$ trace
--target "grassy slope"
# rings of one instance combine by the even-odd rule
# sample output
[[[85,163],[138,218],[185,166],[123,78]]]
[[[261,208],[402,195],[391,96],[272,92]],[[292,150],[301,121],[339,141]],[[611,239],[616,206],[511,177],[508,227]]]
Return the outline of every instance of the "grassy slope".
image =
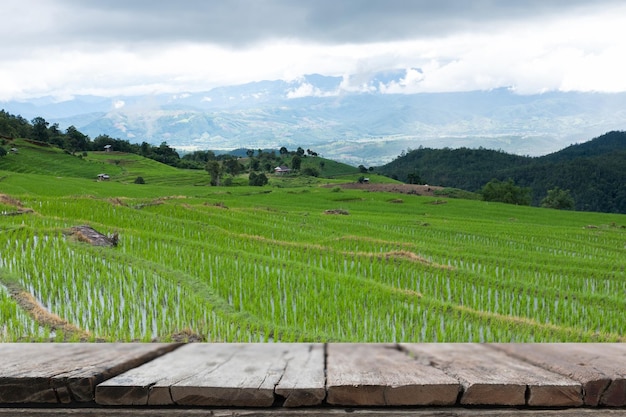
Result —
[[[163,291],[175,282],[185,295],[182,313],[168,312],[163,329],[154,334],[136,329],[128,322],[123,325],[135,330],[129,335],[101,329],[95,336],[117,340],[164,338],[186,326],[207,339],[248,341],[272,337],[284,340],[445,341],[616,340],[623,335],[624,249],[626,216],[595,213],[564,212],[475,201],[434,199],[416,196],[400,196],[355,190],[338,192],[317,186],[285,187],[298,179],[273,179],[269,187],[206,187],[207,173],[181,171],[132,155],[91,154],[81,159],[49,150],[28,149],[25,145],[19,154],[0,158],[0,192],[20,199],[24,206],[36,210],[32,215],[0,217],[0,278],[7,264],[19,265],[22,286],[32,285],[37,296],[57,314],[91,331],[99,325],[93,314],[85,314],[94,299],[114,299],[122,289],[107,293],[106,281],[86,286],[100,292],[82,296],[73,308],[45,287],[41,276],[54,277],[54,262],[31,266],[27,257],[10,250],[14,241],[21,241],[34,259],[42,259],[40,246],[28,247],[35,234],[54,236],[57,230],[85,222],[106,233],[119,232],[122,244],[118,250],[105,252],[65,242],[74,257],[86,256],[83,267],[73,266],[73,272],[90,277],[102,273],[99,259],[130,266],[144,275],[144,284],[156,273]],[[112,181],[98,182],[92,178],[101,171],[112,175]],[[345,209],[349,216],[325,215],[327,209]],[[226,275],[208,285],[207,272]],[[121,277],[111,264],[110,280],[116,282]],[[140,174],[146,181],[145,186],[131,183]],[[256,275],[267,273],[269,281],[256,281]],[[67,278],[61,273],[58,285],[67,285]],[[17,320],[14,333],[24,335]],[[132,295],[140,303],[151,295],[142,296]],[[188,318],[182,324],[170,317]],[[39,173],[27,173],[24,164]],[[95,274],[80,268],[97,268]],[[257,291],[262,282],[269,286]]]

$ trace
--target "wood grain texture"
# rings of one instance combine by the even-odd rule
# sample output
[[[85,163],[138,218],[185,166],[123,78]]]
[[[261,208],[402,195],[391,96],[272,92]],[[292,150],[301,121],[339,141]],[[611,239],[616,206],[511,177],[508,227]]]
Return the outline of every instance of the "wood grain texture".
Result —
[[[569,378],[517,359],[504,353],[479,344],[407,344],[403,346],[421,362],[430,364],[459,379],[463,385],[464,391],[461,397],[461,405],[490,405],[568,407],[583,405],[581,384]]]
[[[460,388],[459,382],[433,367],[421,365],[392,345],[372,344],[329,344],[327,348],[327,402],[334,405],[353,406],[383,406],[418,405],[455,405]]]
[[[494,344],[490,346],[508,353],[512,356],[568,377],[581,383],[584,396],[584,404],[590,406],[604,405],[609,406],[626,406],[626,346],[617,344],[606,344],[592,343],[586,344],[572,343],[564,344]]]
[[[325,347],[321,344],[315,344],[311,345],[291,345],[290,350],[292,355],[284,371],[283,375],[275,389],[275,393],[285,399],[283,406],[288,407],[313,406],[321,404],[324,400],[326,395],[325,380]]]
[[[626,416],[626,408],[608,408],[603,406],[624,407],[626,403],[626,344],[403,344],[399,346],[378,344],[191,344],[184,345],[160,344],[0,344],[0,416],[73,416],[146,415],[275,416],[367,415],[438,416],[518,415],[535,416]],[[28,403],[23,409],[6,407],[20,404]],[[77,407],[57,408],[59,402]],[[46,408],[45,403],[56,403],[52,408]],[[429,405],[439,405],[435,408],[423,408]],[[457,405],[473,405],[466,409]],[[475,408],[485,404],[490,408]]]
[[[327,417],[339,416],[348,417],[352,416],[371,417],[511,417],[515,416],[528,417],[626,417],[626,409],[587,409],[583,408],[550,410],[506,408],[462,408],[458,407],[418,408],[398,408],[386,407],[384,408],[287,408],[237,409],[159,408],[126,409],[122,408],[54,408],[46,409],[28,408],[24,409],[14,408],[0,408],[0,417],[131,417],[270,417]]]
[[[320,404],[324,397],[324,362],[323,345],[295,344],[189,344],[166,356],[160,358],[99,385],[96,391],[96,403],[104,405],[175,405],[269,407],[274,404],[277,394],[285,399],[285,407]]]
[[[89,402],[94,401],[95,388],[98,383],[175,349],[178,345],[168,344],[0,344],[0,403],[56,403]]]

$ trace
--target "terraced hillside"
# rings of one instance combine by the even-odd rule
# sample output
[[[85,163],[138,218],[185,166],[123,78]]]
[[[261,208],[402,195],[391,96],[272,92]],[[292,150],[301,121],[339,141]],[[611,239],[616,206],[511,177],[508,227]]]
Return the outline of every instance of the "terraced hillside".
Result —
[[[209,187],[206,172],[187,172],[120,155],[112,163],[97,153],[80,158],[59,154],[48,158],[65,158],[63,176],[45,172],[45,162],[28,172],[6,165],[0,173],[0,297],[0,340],[91,340],[324,341],[479,341],[623,341],[626,324],[626,215],[560,211],[448,198],[340,188],[340,180],[311,179],[306,186],[272,177],[267,187]],[[94,246],[71,229],[82,224],[116,240],[116,246]],[[58,317],[62,322],[47,322],[20,304],[20,293],[31,294],[44,310]],[[96,182],[92,173],[109,171],[112,180]],[[140,174],[146,177],[146,185],[130,181]]]

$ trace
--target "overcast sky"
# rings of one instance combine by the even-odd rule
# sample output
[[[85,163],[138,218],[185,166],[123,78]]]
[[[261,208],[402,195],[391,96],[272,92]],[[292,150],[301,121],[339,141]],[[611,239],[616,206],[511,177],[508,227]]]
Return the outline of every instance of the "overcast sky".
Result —
[[[217,0],[2,0],[0,4],[0,100],[25,99],[50,95],[62,100],[82,93],[109,96],[166,92],[205,91],[217,86],[271,79],[294,80],[303,75],[315,73],[343,76],[356,88],[379,70],[407,69],[403,82],[380,86],[382,92],[420,92],[461,91],[509,87],[522,94],[556,90],[603,91],[626,91],[626,2],[620,0]]]

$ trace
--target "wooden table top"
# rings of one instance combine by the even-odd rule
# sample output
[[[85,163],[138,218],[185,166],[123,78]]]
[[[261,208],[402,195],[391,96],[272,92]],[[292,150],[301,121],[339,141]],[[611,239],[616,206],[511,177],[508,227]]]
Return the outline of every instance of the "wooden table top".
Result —
[[[626,344],[257,344],[130,344],[0,344],[0,415],[158,415],[166,411],[172,415],[331,415],[356,412],[362,415],[430,415],[434,416],[509,415],[626,415]]]

